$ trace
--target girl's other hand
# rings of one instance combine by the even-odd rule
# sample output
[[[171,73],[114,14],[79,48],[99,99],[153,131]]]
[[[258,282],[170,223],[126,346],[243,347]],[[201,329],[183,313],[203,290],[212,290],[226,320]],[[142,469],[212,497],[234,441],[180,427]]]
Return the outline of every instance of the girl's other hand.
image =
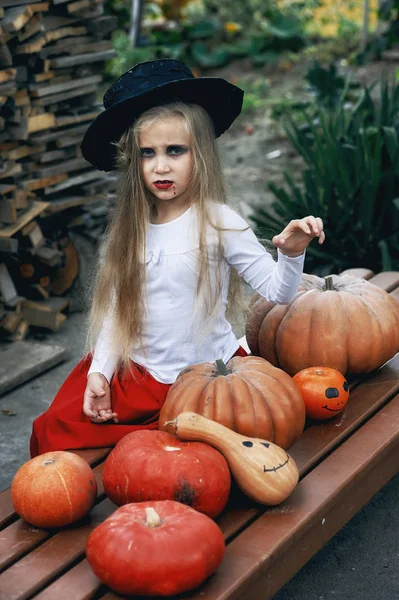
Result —
[[[290,257],[296,257],[301,255],[307,247],[313,238],[318,237],[321,245],[325,239],[325,234],[323,228],[323,222],[321,218],[312,216],[308,216],[302,219],[292,220],[282,232],[272,238],[273,244],[284,254]]]
[[[116,423],[118,422],[118,415],[112,411],[111,404],[111,399],[110,386],[105,376],[100,373],[92,373],[88,376],[88,380],[84,395],[83,412],[95,423],[101,423],[112,420]]]

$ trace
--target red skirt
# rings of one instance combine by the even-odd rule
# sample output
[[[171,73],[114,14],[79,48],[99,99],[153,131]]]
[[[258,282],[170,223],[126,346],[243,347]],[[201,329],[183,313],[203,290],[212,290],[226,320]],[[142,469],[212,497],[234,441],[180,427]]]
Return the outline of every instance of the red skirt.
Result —
[[[149,429],[158,429],[159,414],[171,384],[160,383],[146,370],[133,364],[134,379],[129,371],[123,374],[114,374],[111,383],[112,408],[118,415],[118,423],[108,422],[100,424],[93,423],[83,412],[83,398],[87,382],[87,376],[91,361],[91,356],[86,356],[75,368],[65,381],[47,411],[34,420],[30,444],[30,453],[32,458],[48,451],[114,446],[123,436],[136,430]],[[247,356],[246,351],[240,346],[234,356]]]

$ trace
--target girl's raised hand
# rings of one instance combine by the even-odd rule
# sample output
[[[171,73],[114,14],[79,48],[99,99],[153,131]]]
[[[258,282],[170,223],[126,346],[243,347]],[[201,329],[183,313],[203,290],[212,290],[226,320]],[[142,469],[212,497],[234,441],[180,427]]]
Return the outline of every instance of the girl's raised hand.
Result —
[[[84,395],[83,412],[95,423],[103,423],[112,419],[116,424],[118,421],[117,414],[112,411],[111,404],[110,386],[106,378],[100,373],[92,373],[88,376],[88,380]]]
[[[281,233],[272,238],[273,244],[284,254],[291,257],[300,256],[307,247],[313,238],[318,237],[321,245],[325,239],[325,234],[323,228],[323,223],[321,218],[312,216],[307,216],[302,219],[292,220]]]

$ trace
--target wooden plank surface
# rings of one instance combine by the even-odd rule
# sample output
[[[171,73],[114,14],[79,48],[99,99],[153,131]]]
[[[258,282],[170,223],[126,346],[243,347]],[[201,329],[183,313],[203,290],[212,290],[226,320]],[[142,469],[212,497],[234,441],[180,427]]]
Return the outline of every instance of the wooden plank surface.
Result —
[[[60,345],[29,341],[20,341],[7,344],[0,344],[0,362],[2,366],[0,377],[0,396],[8,391],[63,361],[68,355],[67,349]]]

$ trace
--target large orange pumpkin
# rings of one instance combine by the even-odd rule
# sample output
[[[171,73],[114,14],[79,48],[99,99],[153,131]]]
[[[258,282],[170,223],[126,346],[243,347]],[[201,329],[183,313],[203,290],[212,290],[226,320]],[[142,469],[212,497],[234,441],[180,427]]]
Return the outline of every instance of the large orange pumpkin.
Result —
[[[233,357],[226,365],[220,359],[213,363],[206,362],[190,366],[181,372],[169,391],[165,402],[161,410],[158,427],[173,433],[173,427],[164,423],[172,420],[184,411],[191,411],[215,421],[242,435],[268,440],[285,449],[289,448],[302,433],[305,421],[305,409],[302,397],[291,377],[262,358],[250,356],[246,357]]]
[[[293,301],[287,305],[277,305],[259,296],[254,298],[248,312],[246,327],[246,338],[252,353],[261,356],[293,376],[300,370],[313,366],[327,366],[337,370],[344,374],[369,372],[379,367],[395,355],[399,348],[399,303],[385,291],[362,279],[347,275],[333,275],[324,279],[311,275],[304,275],[299,291]]]
[[[83,458],[65,451],[55,451],[40,455],[24,463],[18,470],[13,478],[11,490],[13,503],[16,513],[31,524],[37,527],[49,528],[65,526],[84,517],[93,506],[97,492],[97,486],[92,469]]]

